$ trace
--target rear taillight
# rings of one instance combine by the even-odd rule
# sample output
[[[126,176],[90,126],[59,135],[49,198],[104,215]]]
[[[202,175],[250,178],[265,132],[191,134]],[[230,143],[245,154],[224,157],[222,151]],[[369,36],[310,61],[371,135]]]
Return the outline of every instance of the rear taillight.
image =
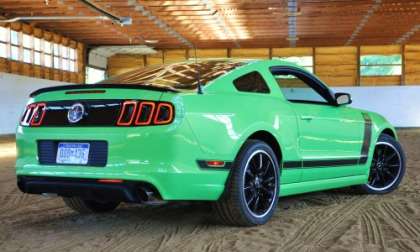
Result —
[[[119,126],[129,126],[132,124],[135,114],[137,106],[137,102],[135,101],[124,101],[122,105],[122,107],[117,124]]]
[[[173,108],[171,104],[167,103],[161,103],[157,106],[157,110],[154,117],[154,124],[162,125],[163,124],[167,124],[171,122],[173,117]]]
[[[46,112],[46,104],[44,103],[34,103],[29,105],[28,105],[21,119],[20,124],[23,126],[38,126],[42,125],[43,120]]]
[[[117,123],[117,126],[136,126],[159,125],[163,125],[171,123],[173,121],[174,115],[173,104],[165,102],[141,101],[131,101],[123,101],[122,105]]]
[[[154,111],[155,107],[155,103],[153,102],[140,102],[138,110],[137,117],[136,115],[135,125],[147,125],[151,124]]]

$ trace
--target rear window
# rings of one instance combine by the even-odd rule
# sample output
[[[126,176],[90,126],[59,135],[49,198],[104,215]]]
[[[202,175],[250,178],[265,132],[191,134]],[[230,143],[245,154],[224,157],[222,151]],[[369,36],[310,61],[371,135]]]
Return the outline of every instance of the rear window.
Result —
[[[235,68],[246,64],[246,62],[234,62],[213,60],[215,61],[209,61],[194,63],[176,63],[162,66],[146,67],[125,73],[97,83],[98,84],[126,84],[141,85],[164,86],[176,89],[182,89],[191,90],[197,88],[198,80],[200,78],[200,84],[204,86],[211,81],[222,75],[227,73]]]

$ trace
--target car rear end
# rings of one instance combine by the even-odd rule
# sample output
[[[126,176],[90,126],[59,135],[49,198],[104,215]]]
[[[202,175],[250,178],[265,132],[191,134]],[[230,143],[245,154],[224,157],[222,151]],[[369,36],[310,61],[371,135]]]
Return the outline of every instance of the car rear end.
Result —
[[[183,99],[192,93],[182,93],[165,90],[116,85],[96,85],[89,87],[63,87],[36,92],[29,101],[17,130],[16,138],[18,152],[16,166],[19,187],[23,192],[39,194],[55,194],[67,197],[76,197],[132,202],[140,202],[151,199],[174,200],[216,200],[223,191],[227,175],[227,171],[213,171],[200,169],[199,161],[203,154],[187,120]]]

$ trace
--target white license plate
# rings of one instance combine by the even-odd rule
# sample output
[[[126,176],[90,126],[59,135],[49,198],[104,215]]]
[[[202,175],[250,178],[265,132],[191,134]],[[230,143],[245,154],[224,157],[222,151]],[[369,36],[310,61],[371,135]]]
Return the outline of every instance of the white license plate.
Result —
[[[90,145],[89,143],[78,143],[62,142],[58,144],[57,155],[56,160],[57,164],[73,164],[86,165],[88,162],[89,153]]]

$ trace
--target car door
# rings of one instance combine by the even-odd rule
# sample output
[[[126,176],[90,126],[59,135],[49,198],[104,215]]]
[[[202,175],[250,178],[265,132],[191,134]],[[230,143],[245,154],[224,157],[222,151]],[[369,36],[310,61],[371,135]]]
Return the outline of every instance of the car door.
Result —
[[[298,135],[297,144],[301,160],[290,160],[289,166],[296,166],[300,164],[303,169],[302,176],[302,181],[307,181],[325,179],[355,175],[364,172],[358,165],[361,153],[364,128],[363,116],[360,112],[344,106],[337,106],[331,91],[315,77],[308,73],[296,68],[274,67],[271,71],[277,82],[283,94],[295,112],[298,126]]]

